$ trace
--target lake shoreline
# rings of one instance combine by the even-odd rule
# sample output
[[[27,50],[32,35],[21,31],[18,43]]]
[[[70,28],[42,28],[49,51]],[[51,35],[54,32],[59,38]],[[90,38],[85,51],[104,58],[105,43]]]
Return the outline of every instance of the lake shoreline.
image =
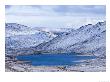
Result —
[[[106,63],[105,59],[101,58],[103,59],[99,58],[94,60],[86,60],[85,63],[73,66],[34,66],[27,64],[23,61],[20,61],[15,58],[14,60],[12,57],[12,59],[8,57],[6,57],[5,60],[5,71],[8,72],[105,72],[106,70]],[[103,66],[102,64],[103,61]]]

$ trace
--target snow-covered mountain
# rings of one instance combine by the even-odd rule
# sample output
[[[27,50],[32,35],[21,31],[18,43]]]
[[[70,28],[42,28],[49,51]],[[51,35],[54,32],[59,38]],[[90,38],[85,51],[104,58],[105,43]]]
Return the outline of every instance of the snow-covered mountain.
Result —
[[[5,26],[6,30],[15,30],[13,31],[17,30],[15,31],[21,31],[26,29],[30,27],[23,25],[15,23],[5,23]]]
[[[106,45],[106,22],[98,22],[98,23],[94,25],[90,24],[83,26],[76,30],[74,30],[67,34],[65,34],[61,36],[56,37],[48,42],[47,43],[43,43],[36,47],[37,50],[42,50],[54,52],[74,52],[79,53],[86,54],[90,55],[88,54],[99,55],[97,56],[101,55],[101,56],[105,55],[106,47],[105,49]]]
[[[35,30],[41,31],[50,32],[57,35],[61,35],[65,33],[69,33],[71,30],[75,30],[72,28],[54,28],[42,27],[33,27],[34,31]]]
[[[30,31],[29,32],[30,27],[23,25],[15,23],[6,23],[5,26],[5,35],[6,37],[18,35],[23,35],[29,33]]]
[[[33,46],[36,46],[41,43],[46,42],[54,38],[55,37],[57,36],[51,32],[48,32],[36,30],[30,27],[19,24],[13,23],[6,23],[6,32],[5,30],[6,34],[6,48],[25,48]]]
[[[17,30],[11,31],[11,33],[7,35],[6,36],[6,48],[18,49],[19,48],[25,48],[30,52],[43,51],[51,53],[66,53],[71,52],[80,53],[86,55],[96,55],[101,57],[105,57],[106,51],[106,22],[98,22],[98,23],[94,25],[90,24],[83,26],[78,29],[75,30],[73,29],[70,31],[66,33],[65,32],[58,36],[51,32],[49,32],[36,29],[38,30],[36,30],[32,28],[30,29],[29,27],[28,31],[22,28],[23,30],[21,31]],[[6,29],[6,34],[7,33],[9,33],[9,30],[7,30],[8,26]],[[23,50],[20,49],[20,51],[24,53]],[[27,26],[26,28],[28,28]]]

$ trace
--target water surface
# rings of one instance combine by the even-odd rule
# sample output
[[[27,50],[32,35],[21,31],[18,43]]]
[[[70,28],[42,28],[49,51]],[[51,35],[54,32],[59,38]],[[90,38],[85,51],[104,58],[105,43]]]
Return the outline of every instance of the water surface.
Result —
[[[70,54],[64,53],[62,54],[42,54],[28,55],[17,56],[17,59],[23,61],[30,61],[31,63],[30,64],[34,66],[48,66],[63,65],[74,65],[80,63],[84,63],[80,61],[82,60],[93,59],[97,57],[93,56],[86,56],[74,54]]]

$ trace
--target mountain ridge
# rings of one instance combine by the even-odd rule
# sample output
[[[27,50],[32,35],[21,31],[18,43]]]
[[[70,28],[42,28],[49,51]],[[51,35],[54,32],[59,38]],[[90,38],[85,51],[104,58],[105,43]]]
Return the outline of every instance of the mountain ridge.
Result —
[[[44,41],[38,44],[33,45],[33,43],[31,42],[33,46],[25,47],[25,49],[21,48],[20,49],[20,51],[26,54],[26,50],[28,50],[31,54],[36,52],[45,53],[45,52],[48,53],[79,53],[85,55],[94,55],[102,57],[105,57],[106,51],[105,52],[106,48],[106,28],[105,30],[106,25],[106,21],[102,22],[98,22],[98,23],[94,25],[90,24],[83,26],[82,25],[79,29],[73,30],[72,30],[68,33],[64,33],[58,36],[54,37],[53,38],[48,40],[49,41]],[[10,46],[5,46],[8,47],[9,47],[10,50]],[[16,54],[19,50],[19,48],[17,52],[16,50]],[[30,37],[28,36],[30,35],[26,36],[26,37]],[[41,39],[36,39],[39,40]],[[17,35],[16,37],[18,37]],[[7,39],[6,41],[8,41]],[[9,44],[8,42],[7,44]],[[15,39],[15,36],[14,37]],[[32,38],[33,40],[33,37]],[[13,42],[12,43],[13,45]]]
[[[78,45],[75,47],[78,47],[79,42],[81,47],[82,44],[80,44],[84,42],[86,43],[91,40],[88,39],[93,39],[92,43],[90,42],[92,44],[96,44],[97,41],[97,44],[98,48],[101,43],[98,41],[102,41],[102,43],[104,46],[105,48],[106,44],[106,32],[105,25],[106,27],[106,22],[98,22],[97,24],[93,25],[90,24],[88,25],[83,26],[78,29],[72,33],[72,31],[70,34],[62,36],[58,36],[48,42],[43,44],[43,43],[37,46],[36,49],[40,50],[43,51],[41,50],[54,51],[65,52],[69,52],[70,50],[69,50],[70,48],[69,47],[73,45],[73,46],[76,45]],[[82,53],[80,49],[76,48],[75,50],[73,49],[72,48],[73,52],[72,50],[71,52]],[[92,48],[93,46],[94,45],[90,45],[89,44],[90,43],[86,44],[86,48],[88,44],[89,46],[88,46],[87,50],[89,48]],[[101,38],[100,38],[96,40],[94,39],[99,37],[103,37]],[[92,51],[90,52],[94,51],[95,50],[95,47],[94,48],[94,50],[90,50]],[[102,53],[105,53],[105,49],[104,52]],[[77,52],[75,51],[76,49],[77,51]],[[88,40],[87,42],[85,41]],[[79,39],[78,37],[79,35]],[[76,41],[75,39],[76,37]],[[104,34],[101,34],[102,33]],[[68,39],[69,38],[71,39]],[[72,40],[74,41],[71,41]],[[79,49],[79,52],[78,51]]]

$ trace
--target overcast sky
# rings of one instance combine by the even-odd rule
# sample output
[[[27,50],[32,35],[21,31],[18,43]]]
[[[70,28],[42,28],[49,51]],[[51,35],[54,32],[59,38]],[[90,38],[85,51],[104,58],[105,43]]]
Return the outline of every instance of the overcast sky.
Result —
[[[53,28],[51,27],[58,28],[62,28],[71,27],[78,28],[80,25],[90,23],[97,23],[95,22],[105,20],[106,11],[106,7],[102,5],[53,5],[55,6],[51,5],[50,6],[48,5],[27,5],[29,6],[23,5],[7,5],[5,6],[6,10],[6,22],[11,22],[16,23],[14,22],[26,25],[33,27],[48,27]]]

